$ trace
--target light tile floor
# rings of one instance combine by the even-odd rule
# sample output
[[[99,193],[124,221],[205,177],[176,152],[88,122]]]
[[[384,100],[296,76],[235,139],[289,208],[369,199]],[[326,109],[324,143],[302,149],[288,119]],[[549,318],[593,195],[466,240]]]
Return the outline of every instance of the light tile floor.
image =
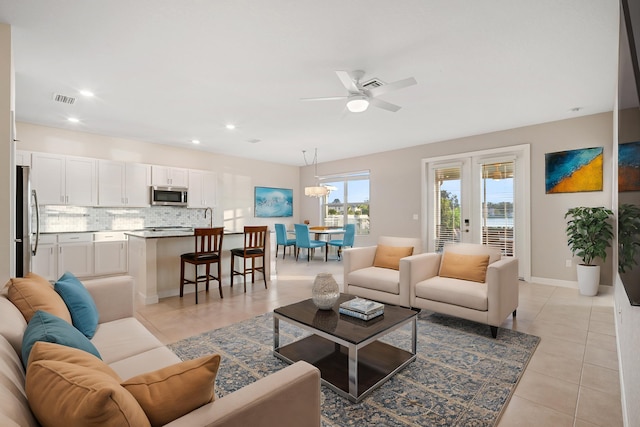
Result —
[[[622,420],[613,310],[613,288],[604,287],[596,297],[584,297],[575,289],[521,282],[519,306],[516,319],[508,318],[502,326],[542,337],[542,339],[499,423],[499,427],[524,426],[544,426],[607,427],[622,426]],[[262,280],[248,286],[244,294],[241,282],[230,288],[228,284],[223,285],[224,299],[220,300],[216,284],[207,295],[203,290],[199,294],[199,304],[195,305],[194,294],[185,294],[184,298],[174,297],[163,299],[157,304],[137,307],[136,317],[163,342],[167,344],[196,334],[244,320],[294,302],[310,297],[313,279],[318,272],[329,272],[342,284],[342,262],[330,259],[327,263],[320,260],[320,255],[308,263],[301,258],[297,263],[288,253],[285,261],[278,257],[277,264],[278,277],[265,289]]]

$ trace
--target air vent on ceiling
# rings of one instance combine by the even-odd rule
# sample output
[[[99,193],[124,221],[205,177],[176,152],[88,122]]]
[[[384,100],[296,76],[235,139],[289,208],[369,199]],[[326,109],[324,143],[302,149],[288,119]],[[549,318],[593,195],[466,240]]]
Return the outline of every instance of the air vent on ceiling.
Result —
[[[75,103],[76,99],[76,98],[73,97],[55,93],[53,95],[53,99],[54,101],[63,103],[71,105]]]
[[[374,78],[362,83],[362,87],[365,89],[373,89],[381,86],[385,83],[376,78]]]

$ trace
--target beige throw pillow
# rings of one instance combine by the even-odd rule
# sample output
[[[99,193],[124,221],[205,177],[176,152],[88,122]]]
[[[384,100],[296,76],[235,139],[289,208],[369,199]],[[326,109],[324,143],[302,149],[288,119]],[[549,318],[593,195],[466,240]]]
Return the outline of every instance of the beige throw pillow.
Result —
[[[166,424],[214,400],[214,384],[220,361],[219,354],[186,361],[148,373],[136,376],[122,383],[123,387],[133,395],[143,409],[152,425],[159,426]]]
[[[489,255],[471,255],[459,254],[451,252],[445,252],[441,263],[439,276],[471,281],[478,282],[485,282],[486,276],[486,272],[489,262]]]
[[[31,320],[36,311],[41,310],[59,317],[72,324],[70,313],[62,299],[49,282],[44,278],[33,273],[29,273],[23,278],[11,278],[8,284],[8,298],[22,313],[27,323]]]
[[[413,247],[397,247],[382,245],[378,245],[376,250],[373,267],[378,267],[399,270],[399,259],[412,255],[413,251]]]

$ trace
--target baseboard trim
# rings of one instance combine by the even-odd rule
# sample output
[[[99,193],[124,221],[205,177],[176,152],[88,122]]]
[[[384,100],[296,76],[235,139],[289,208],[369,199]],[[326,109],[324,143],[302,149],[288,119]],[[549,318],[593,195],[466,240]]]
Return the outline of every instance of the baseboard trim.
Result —
[[[535,283],[554,286],[576,289],[579,289],[577,281],[570,281],[555,279],[539,277],[535,277],[531,276],[531,283]]]

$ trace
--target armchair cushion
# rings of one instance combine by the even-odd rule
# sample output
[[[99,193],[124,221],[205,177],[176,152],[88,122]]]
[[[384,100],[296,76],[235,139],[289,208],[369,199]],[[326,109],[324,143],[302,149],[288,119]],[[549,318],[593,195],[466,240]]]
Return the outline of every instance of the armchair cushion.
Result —
[[[376,267],[399,270],[400,259],[404,257],[412,255],[414,247],[397,247],[378,244],[376,251],[373,266]]]
[[[484,283],[486,278],[486,273],[489,262],[490,255],[469,255],[450,252],[444,252],[439,274],[440,277],[446,277]]]
[[[420,282],[415,285],[415,297],[423,299],[463,307],[475,310],[484,311],[488,311],[487,285],[458,279],[437,276]]]
[[[220,355],[212,355],[178,363],[155,371],[136,376],[122,383],[123,387],[133,395],[143,409],[153,426],[159,426],[164,425],[214,400],[214,383],[220,363]]]
[[[396,295],[399,295],[399,275],[396,270],[385,268],[368,267],[351,272],[348,277],[349,285],[380,291]]]

